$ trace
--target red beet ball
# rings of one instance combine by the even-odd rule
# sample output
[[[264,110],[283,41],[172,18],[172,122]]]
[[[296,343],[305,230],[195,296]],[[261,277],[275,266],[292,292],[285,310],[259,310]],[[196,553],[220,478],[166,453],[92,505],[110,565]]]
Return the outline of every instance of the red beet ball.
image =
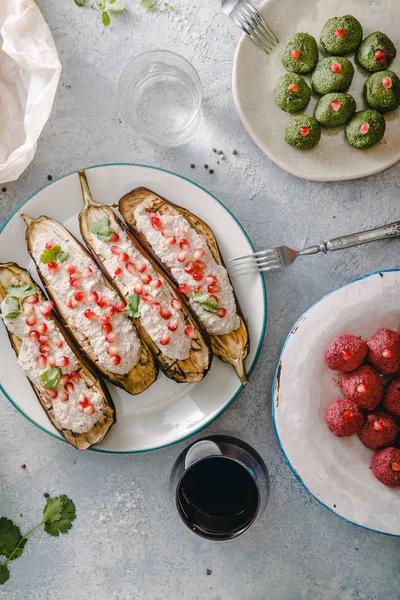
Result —
[[[346,398],[354,401],[364,410],[374,410],[382,400],[384,388],[382,380],[378,373],[371,366],[363,365],[356,370],[348,374],[343,375],[341,384],[343,392]]]
[[[332,402],[328,407],[326,413],[326,421],[330,430],[335,436],[344,437],[353,435],[359,432],[364,423],[364,416],[357,404],[353,401],[345,399],[339,399]]]
[[[391,446],[395,443],[399,430],[399,429],[393,417],[384,411],[377,411],[367,415],[363,426],[358,434],[360,439],[366,447],[374,450]]]
[[[367,340],[368,352],[367,360],[382,374],[394,374],[400,370],[400,336],[398,333],[388,329],[383,329]]]
[[[375,477],[383,484],[390,487],[396,487],[400,486],[400,450],[393,447],[378,450],[374,455],[371,464],[371,469]]]
[[[397,417],[400,417],[400,377],[395,377],[390,381],[386,384],[384,393],[383,404],[386,410],[391,414]]]
[[[330,369],[342,372],[351,372],[358,368],[364,360],[367,354],[368,348],[361,338],[347,334],[342,334],[333,339],[325,351],[324,356],[325,362]]]

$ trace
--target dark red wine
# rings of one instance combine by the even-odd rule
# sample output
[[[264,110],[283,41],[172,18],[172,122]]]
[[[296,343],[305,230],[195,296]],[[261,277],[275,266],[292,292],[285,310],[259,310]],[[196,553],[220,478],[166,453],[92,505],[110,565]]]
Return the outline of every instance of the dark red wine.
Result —
[[[240,533],[251,524],[257,513],[259,502],[259,491],[255,479],[246,466],[231,458],[220,456],[215,456],[203,459],[192,465],[183,476],[177,490],[177,505],[182,517],[188,526],[201,535],[216,539],[228,539]]]

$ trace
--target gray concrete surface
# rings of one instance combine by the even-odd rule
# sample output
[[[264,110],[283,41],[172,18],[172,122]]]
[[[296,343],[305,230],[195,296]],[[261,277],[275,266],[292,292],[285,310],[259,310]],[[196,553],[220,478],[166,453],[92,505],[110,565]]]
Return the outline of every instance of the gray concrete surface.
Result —
[[[22,558],[11,564],[11,581],[0,589],[1,600],[95,599],[132,600],[388,600],[398,599],[399,540],[359,529],[327,511],[304,490],[291,473],[277,445],[270,417],[272,376],[283,340],[294,321],[316,298],[369,271],[399,266],[400,241],[390,241],[326,256],[317,256],[299,261],[291,269],[268,276],[268,326],[264,347],[249,387],[222,416],[205,431],[238,434],[262,454],[271,472],[272,491],[268,510],[249,532],[231,543],[210,543],[197,538],[180,523],[166,491],[170,469],[185,443],[147,455],[107,456],[90,453],[80,454],[32,426],[2,397],[0,403],[0,514],[18,521],[25,531],[40,518],[44,492],[69,494],[77,504],[78,517],[69,535],[54,539],[39,532],[28,542]],[[53,111],[39,142],[36,158],[21,178],[0,195],[2,221],[30,194],[45,184],[50,173],[54,178],[87,165],[117,161],[136,162],[159,166],[189,177],[215,194],[234,212],[258,247],[286,243],[296,246],[399,219],[400,164],[377,176],[354,182],[322,184],[298,180],[271,163],[250,141],[236,114],[231,95],[232,61],[239,30],[219,13],[219,0],[205,0],[201,3],[177,0],[174,14],[153,14],[142,11],[137,0],[125,0],[130,12],[117,18],[107,31],[91,9],[78,9],[72,0],[41,0],[37,1],[52,30],[64,68]],[[157,148],[139,137],[121,121],[115,101],[115,85],[120,70],[131,57],[144,50],[164,47],[185,54],[199,71],[204,87],[204,118],[195,138],[186,146],[170,150]],[[212,146],[224,147],[228,160],[216,166]],[[201,166],[207,162],[216,169],[212,176]],[[239,153],[235,158],[230,153],[235,147]]]

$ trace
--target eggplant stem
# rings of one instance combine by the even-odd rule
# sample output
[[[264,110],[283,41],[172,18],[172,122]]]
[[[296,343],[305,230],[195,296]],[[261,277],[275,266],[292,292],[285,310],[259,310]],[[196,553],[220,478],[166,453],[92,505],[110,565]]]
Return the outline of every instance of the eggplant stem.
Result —
[[[23,214],[20,215],[22,219],[23,219],[27,226],[30,226],[34,219],[28,215],[23,213]]]
[[[87,179],[84,169],[78,170],[78,174],[82,191],[83,201],[84,205],[84,209],[93,206],[100,206],[100,203],[96,202],[93,197],[90,190]]]

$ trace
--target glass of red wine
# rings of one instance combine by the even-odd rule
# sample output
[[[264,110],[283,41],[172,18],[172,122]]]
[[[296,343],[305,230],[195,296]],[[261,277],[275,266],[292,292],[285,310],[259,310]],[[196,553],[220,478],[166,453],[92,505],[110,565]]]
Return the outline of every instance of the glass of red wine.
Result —
[[[175,464],[171,476],[171,483],[179,516],[188,528],[201,537],[211,540],[228,540],[236,537],[246,531],[264,509],[268,501],[269,493],[269,478],[267,469],[261,457],[251,446],[239,439],[227,436],[211,436],[194,443],[180,455]]]

